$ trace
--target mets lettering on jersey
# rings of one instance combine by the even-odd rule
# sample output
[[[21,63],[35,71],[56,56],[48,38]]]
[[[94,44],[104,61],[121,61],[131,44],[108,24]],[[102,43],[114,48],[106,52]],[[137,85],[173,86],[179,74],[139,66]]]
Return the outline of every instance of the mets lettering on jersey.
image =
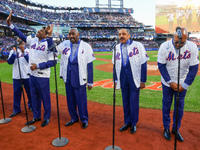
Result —
[[[166,64],[166,68],[172,81],[177,83],[177,79],[178,75],[177,76],[178,70],[178,58],[179,58],[178,54],[178,50],[174,47],[173,42],[173,40],[172,40],[162,43],[159,50],[158,55],[157,61],[162,64]],[[186,43],[180,50],[180,61],[181,66],[180,73],[180,84],[182,84],[186,78],[189,71],[189,67],[192,66],[196,65],[199,63],[198,56],[198,49],[195,43],[188,41],[186,41]],[[161,81],[164,85],[169,87],[169,84],[165,82],[164,78],[161,75]]]
[[[87,64],[88,64],[94,60],[96,60],[95,59],[92,48],[91,47],[89,44],[81,40],[80,43],[78,51],[78,55],[79,73],[79,77],[80,85],[84,85],[87,81],[86,82],[87,74]],[[57,46],[56,47],[57,51],[57,55],[61,54],[60,69],[60,77],[62,77],[65,83],[67,80],[67,68],[69,59],[71,52],[70,44],[70,40],[65,40]]]
[[[139,53],[138,48],[137,47],[133,47],[132,52],[130,52],[128,56],[131,57],[134,55],[140,54]]]
[[[39,40],[36,36],[36,38],[32,38],[29,36],[28,36],[26,41],[27,41],[26,43],[30,45],[31,50],[28,52],[30,53],[29,60],[29,64],[34,63],[38,64],[49,61],[50,60],[54,60],[53,53],[54,52],[47,51],[48,49],[48,43],[46,39],[44,39],[40,41]],[[31,71],[29,67],[29,70],[30,74],[36,77],[44,77],[49,78],[50,76],[50,68],[43,69],[41,70],[38,69]]]
[[[182,53],[184,54],[180,54],[180,61],[182,59],[189,59],[191,56],[191,52],[187,50],[184,52]],[[178,58],[175,58],[175,54],[171,51],[170,50],[168,57],[166,59],[167,61],[171,61],[172,59],[172,61],[178,59],[179,59],[179,56],[176,57]]]
[[[144,47],[140,42],[134,41],[133,40],[132,44],[131,44],[127,47],[129,59],[132,72],[134,82],[137,88],[140,87],[141,71],[137,71],[140,70],[141,70],[141,65],[145,63],[149,59],[148,55],[147,55]],[[122,62],[120,57],[121,55],[121,50],[120,45],[119,43],[116,47],[116,71],[117,79],[120,79],[120,75]],[[116,88],[119,89],[120,87],[120,80],[118,80]],[[114,56],[112,58],[112,63],[114,63]],[[114,53],[112,54],[114,55]]]
[[[65,48],[62,53],[62,54],[67,55],[69,50],[71,49],[69,48]]]

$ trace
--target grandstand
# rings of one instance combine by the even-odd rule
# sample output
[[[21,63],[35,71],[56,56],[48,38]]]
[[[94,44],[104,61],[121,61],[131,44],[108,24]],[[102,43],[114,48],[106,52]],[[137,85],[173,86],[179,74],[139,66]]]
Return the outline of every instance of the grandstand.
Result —
[[[54,30],[53,35],[55,40],[58,42],[68,38],[68,32],[70,28],[78,28],[80,34],[80,38],[85,41],[91,44],[95,52],[96,51],[104,51],[109,50],[109,47],[118,36],[118,30],[122,28],[127,28],[130,30],[132,39],[142,42],[147,50],[158,50],[158,45],[155,40],[157,36],[155,30],[150,26],[145,26],[144,24],[137,21],[130,15],[134,12],[132,8],[123,8],[120,2],[120,8],[113,8],[110,3],[107,7],[101,8],[99,2],[96,7],[92,8],[84,7],[57,7],[48,5],[38,4],[31,2],[27,0],[12,0],[14,1],[6,0],[0,0],[0,37],[3,42],[3,45],[0,45],[1,51],[6,51],[8,53],[10,45],[12,45],[14,41],[13,34],[7,26],[6,19],[9,14],[9,10],[5,7],[6,5],[13,10],[12,21],[17,28],[27,35],[31,35],[34,36],[37,30],[41,28],[41,26],[45,26],[49,24],[54,24]]]

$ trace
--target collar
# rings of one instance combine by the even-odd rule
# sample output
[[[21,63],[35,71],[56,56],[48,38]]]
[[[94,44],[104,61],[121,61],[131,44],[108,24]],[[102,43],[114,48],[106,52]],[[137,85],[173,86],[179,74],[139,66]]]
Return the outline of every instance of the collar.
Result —
[[[127,44],[125,45],[130,45],[132,42],[129,38],[125,44],[121,43],[121,46]]]
[[[71,43],[74,44],[80,44],[81,40],[80,38],[77,43]]]
[[[41,42],[45,42],[46,40],[46,38],[45,38],[40,41]]]

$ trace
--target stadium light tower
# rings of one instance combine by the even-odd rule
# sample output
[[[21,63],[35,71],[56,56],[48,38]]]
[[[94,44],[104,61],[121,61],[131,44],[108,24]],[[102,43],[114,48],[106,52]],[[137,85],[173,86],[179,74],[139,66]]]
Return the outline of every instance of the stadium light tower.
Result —
[[[123,8],[123,0],[108,0],[108,4],[104,4],[100,3],[100,0],[96,0],[96,7],[99,8],[101,6],[105,6],[109,8]]]

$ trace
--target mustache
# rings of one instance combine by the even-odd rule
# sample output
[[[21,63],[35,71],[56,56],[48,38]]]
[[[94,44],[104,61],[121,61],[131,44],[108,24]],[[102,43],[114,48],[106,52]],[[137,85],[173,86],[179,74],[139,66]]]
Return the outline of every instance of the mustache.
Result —
[[[124,39],[125,40],[124,38],[120,38],[120,40]]]

